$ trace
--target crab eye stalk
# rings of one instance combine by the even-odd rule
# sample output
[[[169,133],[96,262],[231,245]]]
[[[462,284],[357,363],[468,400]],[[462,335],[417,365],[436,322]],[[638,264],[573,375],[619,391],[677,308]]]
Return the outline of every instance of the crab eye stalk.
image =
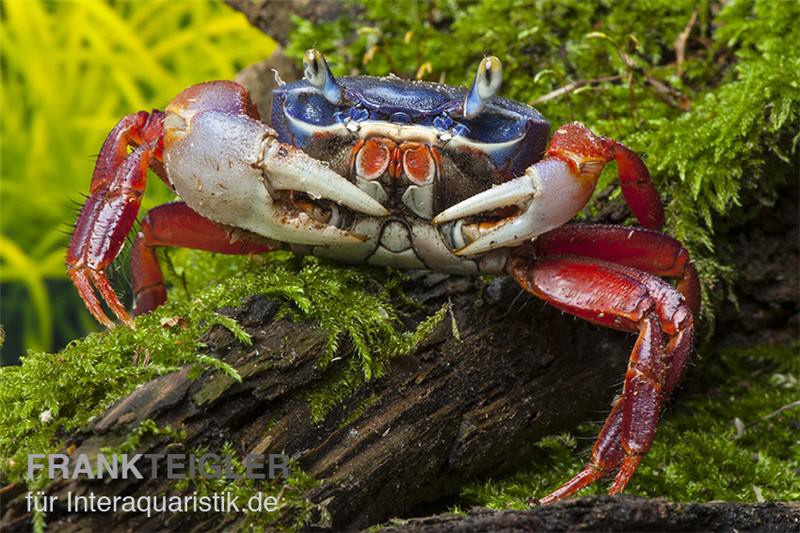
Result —
[[[327,99],[332,105],[340,105],[345,102],[344,91],[332,74],[323,55],[317,49],[310,49],[305,52],[303,59],[304,75],[305,79]]]
[[[479,115],[489,100],[499,92],[502,82],[502,66],[500,61],[496,56],[491,56],[483,59],[480,64],[474,78],[472,86],[464,102],[464,115],[466,119],[471,119]]]

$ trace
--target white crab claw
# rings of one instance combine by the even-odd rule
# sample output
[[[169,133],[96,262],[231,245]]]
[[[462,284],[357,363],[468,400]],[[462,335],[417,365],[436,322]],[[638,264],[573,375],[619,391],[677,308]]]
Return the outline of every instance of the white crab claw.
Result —
[[[318,160],[314,159],[295,147],[283,144],[272,138],[268,138],[265,142],[261,164],[266,179],[274,190],[291,190],[304,192],[314,199],[324,198],[335,202],[358,212],[377,217],[387,216],[389,213],[379,202]]]
[[[315,219],[310,214],[286,204],[282,198],[272,198],[275,190],[289,190],[306,193],[313,199],[326,198],[356,211],[382,217],[388,212],[371,197],[318,161],[288,145],[282,145],[276,141],[274,130],[254,118],[220,111],[202,111],[185,116],[169,115],[165,121],[164,161],[168,176],[180,197],[196,212],[213,221],[246,230],[282,242],[310,245],[340,245],[361,243],[365,238]]]
[[[512,205],[526,203],[534,196],[535,190],[533,186],[533,181],[526,176],[522,176],[477,194],[443,211],[432,220],[433,224],[439,224],[482,213],[487,211]]]
[[[516,206],[520,209],[519,213],[506,218],[493,225],[489,230],[476,229],[480,236],[454,253],[459,256],[474,255],[498,248],[514,246],[564,224],[575,216],[587,203],[594,189],[594,182],[583,178],[571,170],[568,164],[559,159],[551,158],[533,165],[527,169],[524,175],[471,197],[447,209],[434,218],[433,223],[438,224],[476,215],[503,207]],[[472,227],[478,228],[481,224],[471,224]]]

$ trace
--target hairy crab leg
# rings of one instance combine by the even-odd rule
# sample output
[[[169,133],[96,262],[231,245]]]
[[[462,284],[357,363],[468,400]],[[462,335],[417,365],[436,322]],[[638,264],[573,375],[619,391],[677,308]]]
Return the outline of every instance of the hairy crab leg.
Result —
[[[537,256],[576,255],[598,259],[623,265],[647,272],[655,276],[677,278],[678,282],[676,288],[685,298],[696,320],[699,316],[701,304],[700,284],[697,272],[690,260],[689,253],[678,240],[658,231],[637,227],[582,223],[576,223],[559,227],[537,238],[533,244]]]
[[[583,471],[541,501],[547,503],[569,496],[619,467],[619,472],[610,490],[612,494],[623,491],[642,458],[652,446],[660,414],[661,406],[681,375],[692,346],[694,326],[692,315],[682,296],[666,282],[648,273],[620,265],[578,256],[556,256],[542,258],[534,262],[522,257],[511,260],[509,271],[525,290],[564,311],[597,324],[640,334],[631,354],[622,395],[612,410],[597,439],[590,463]]]
[[[118,254],[127,235],[134,223],[146,185],[147,170],[154,158],[160,157],[160,137],[163,114],[155,110],[152,114],[141,112],[126,116],[112,130],[103,145],[93,173],[89,197],[80,212],[69,245],[66,260],[68,273],[91,314],[100,322],[110,328],[114,323],[107,317],[94,293],[95,288],[117,317],[128,325],[134,324],[106,278],[105,271]],[[137,146],[132,153],[127,154],[129,145]]]
[[[264,243],[262,238],[239,231],[229,230],[201,216],[181,201],[158,206],[150,210],[142,221],[140,230],[133,246],[131,257],[134,299],[134,316],[148,312],[163,304],[166,300],[166,290],[163,275],[154,249],[163,246],[184,247],[226,254],[258,254],[267,252],[275,248]]]

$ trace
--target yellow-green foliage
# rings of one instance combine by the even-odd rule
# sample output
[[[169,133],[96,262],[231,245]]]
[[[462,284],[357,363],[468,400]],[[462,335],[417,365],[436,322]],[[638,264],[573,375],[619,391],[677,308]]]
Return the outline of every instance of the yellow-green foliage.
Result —
[[[668,231],[688,246],[698,263],[707,292],[726,272],[717,253],[715,228],[731,209],[743,203],[757,207],[773,203],[779,187],[798,176],[797,151],[800,126],[800,82],[794,73],[800,72],[800,2],[784,0],[733,0],[729,2],[685,0],[639,0],[627,2],[571,0],[407,0],[399,10],[395,0],[357,2],[361,15],[317,25],[299,20],[287,51],[299,61],[304,49],[313,45],[326,54],[336,74],[366,73],[380,76],[392,72],[400,76],[468,85],[483,54],[497,55],[504,62],[504,95],[536,106],[555,126],[580,119],[598,133],[611,136],[644,154],[667,206]],[[601,79],[564,94],[537,104],[537,99],[571,83]],[[694,18],[685,48],[685,60],[678,66],[676,41]],[[613,164],[601,179],[599,190],[614,180]],[[706,305],[703,312],[713,317],[714,305]]]
[[[0,368],[0,463],[13,480],[22,476],[26,455],[57,449],[66,433],[86,424],[89,419],[143,382],[187,364],[194,364],[200,370],[216,368],[239,380],[238,372],[227,364],[206,354],[198,340],[209,327],[215,324],[231,329],[243,343],[251,342],[246,333],[235,321],[216,312],[220,307],[240,304],[244,298],[254,294],[268,295],[288,302],[283,315],[321,323],[328,333],[328,351],[319,354],[320,367],[324,367],[335,348],[345,342],[354,345],[355,353],[348,376],[351,383],[361,383],[383,372],[390,358],[407,353],[428,334],[443,312],[424,322],[413,332],[403,332],[398,314],[391,302],[400,275],[384,269],[357,269],[331,265],[314,258],[299,259],[283,251],[252,258],[184,251],[175,255],[180,259],[171,277],[176,288],[171,291],[169,302],[154,312],[137,318],[135,329],[120,327],[75,341],[57,355],[33,351],[22,357],[22,365]],[[322,414],[346,393],[354,392],[352,388],[340,393],[320,393],[314,411]]]
[[[800,423],[800,360],[797,356],[798,345],[783,349],[769,348],[727,350],[693,368],[685,392],[666,413],[653,448],[643,461],[627,490],[631,494],[653,497],[666,497],[675,501],[757,501],[760,496],[767,500],[794,501],[800,499],[800,437],[796,426]],[[527,468],[508,477],[475,483],[463,489],[459,506],[482,505],[502,509],[512,508],[523,509],[531,497],[543,497],[584,467],[588,451],[599,428],[595,425],[585,425],[578,432],[580,444],[570,435],[550,437],[539,442]],[[586,490],[585,494],[602,494],[606,488],[602,482]],[[745,430],[737,430],[737,419]]]
[[[275,45],[267,36],[251,27],[245,18],[220,2],[152,0],[144,2],[5,0],[0,8],[0,60],[3,66],[0,94],[0,158],[2,162],[0,226],[0,279],[3,292],[2,321],[8,335],[5,351],[21,353],[23,347],[49,351],[54,341],[61,344],[96,327],[65,280],[64,250],[76,215],[75,206],[87,191],[95,158],[108,131],[126,114],[142,109],[163,108],[176,93],[199,80],[232,78],[241,68],[270,54]],[[143,204],[145,209],[170,198],[167,190],[155,179]]]

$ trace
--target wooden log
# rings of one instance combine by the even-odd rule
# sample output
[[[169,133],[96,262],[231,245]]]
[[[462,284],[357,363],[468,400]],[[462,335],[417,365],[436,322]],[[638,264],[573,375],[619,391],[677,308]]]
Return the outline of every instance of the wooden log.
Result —
[[[273,319],[280,304],[257,296],[238,309],[226,310],[253,336],[253,346],[242,345],[226,329],[215,327],[205,338],[209,353],[234,366],[243,377],[240,384],[221,372],[208,372],[193,381],[189,367],[149,382],[112,407],[72,440],[71,454],[95,454],[103,448],[118,446],[143,420],[152,420],[160,427],[184,428],[185,435],[178,446],[167,438],[143,439],[137,453],[190,452],[200,446],[218,453],[224,442],[231,442],[238,453],[288,453],[299,467],[323,483],[305,494],[320,510],[311,520],[335,529],[366,527],[403,514],[416,505],[454,493],[470,478],[507,471],[524,462],[538,439],[596,417],[608,407],[624,369],[633,338],[575,320],[522,293],[512,280],[503,276],[486,285],[478,279],[421,273],[410,285],[409,293],[421,306],[420,312],[407,319],[410,328],[449,301],[453,312],[413,354],[395,359],[386,375],[352,391],[319,422],[312,421],[308,397],[346,363],[352,349],[345,347],[339,359],[323,370],[315,365],[325,346],[326,333],[316,324]],[[212,529],[235,524],[243,515],[199,514],[67,514],[62,506],[46,517],[60,531],[95,529]],[[129,479],[104,482],[82,479],[53,481],[46,491],[64,501],[68,492],[134,496],[175,493],[173,484],[162,476],[154,480]],[[23,527],[31,521],[19,496],[5,513],[6,525]]]
[[[797,502],[748,504],[727,502],[691,503],[676,503],[661,499],[648,499],[630,496],[595,496],[575,499],[526,511],[493,511],[486,509],[473,509],[466,516],[447,514],[394,522],[377,529],[382,533],[420,532],[427,533],[458,531],[464,533],[502,531],[668,531],[674,532],[717,531],[771,531],[794,532],[800,531],[800,506]]]
[[[247,17],[251,24],[270,36],[281,45],[285,45],[289,35],[294,26],[292,17],[297,16],[317,23],[330,21],[348,13],[353,13],[357,8],[339,0],[224,0],[232,7],[240,11]]]

